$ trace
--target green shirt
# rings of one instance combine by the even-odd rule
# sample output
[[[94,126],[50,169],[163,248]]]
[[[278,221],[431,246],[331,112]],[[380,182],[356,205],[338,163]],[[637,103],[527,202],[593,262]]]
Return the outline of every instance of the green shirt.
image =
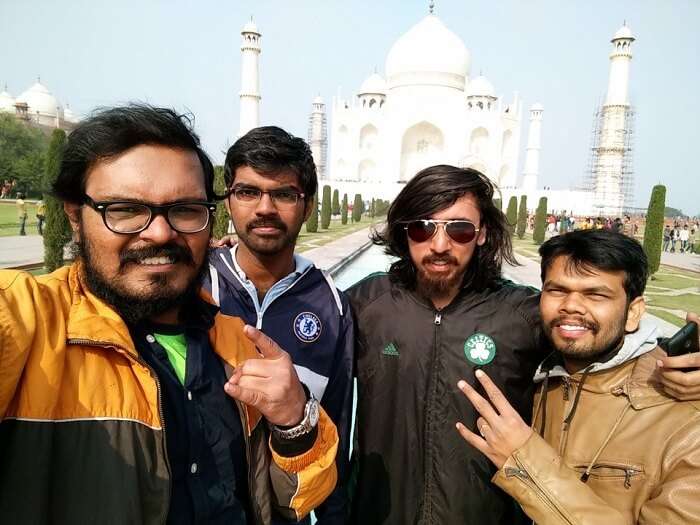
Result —
[[[184,385],[186,366],[187,345],[184,333],[176,334],[162,334],[154,333],[154,337],[165,350],[170,363],[180,383]]]

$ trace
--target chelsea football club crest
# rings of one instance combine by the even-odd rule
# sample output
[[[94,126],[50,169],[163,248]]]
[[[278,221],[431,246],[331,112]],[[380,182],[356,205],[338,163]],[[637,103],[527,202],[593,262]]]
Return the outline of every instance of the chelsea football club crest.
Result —
[[[484,365],[490,363],[494,358],[496,354],[496,346],[494,341],[490,336],[478,332],[471,335],[464,343],[464,352],[467,359],[471,362],[477,365]]]
[[[320,319],[314,313],[308,312],[302,312],[294,319],[293,328],[296,336],[301,342],[310,343],[316,341],[321,334],[322,326]]]

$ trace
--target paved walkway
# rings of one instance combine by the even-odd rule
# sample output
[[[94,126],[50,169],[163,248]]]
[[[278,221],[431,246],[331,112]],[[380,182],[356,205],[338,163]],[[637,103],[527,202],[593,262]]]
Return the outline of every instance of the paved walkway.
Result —
[[[15,267],[30,264],[42,262],[44,250],[43,241],[43,237],[36,235],[29,235],[27,236],[14,236],[0,237],[0,268]]]
[[[333,275],[337,273],[346,265],[363,252],[370,245],[369,235],[370,227],[358,231],[314,249],[308,250],[302,253],[303,256],[313,261],[317,267],[326,271]]]
[[[662,252],[661,263],[667,265],[683,269],[700,272],[700,254],[678,253]]]
[[[503,273],[507,278],[513,281],[540,289],[541,287],[540,268],[540,264],[523,256],[517,256],[517,260],[523,266],[511,266],[504,263]],[[674,334],[678,331],[678,327],[664,320],[650,314],[646,312],[645,316],[653,320],[661,330],[664,336],[668,337]]]

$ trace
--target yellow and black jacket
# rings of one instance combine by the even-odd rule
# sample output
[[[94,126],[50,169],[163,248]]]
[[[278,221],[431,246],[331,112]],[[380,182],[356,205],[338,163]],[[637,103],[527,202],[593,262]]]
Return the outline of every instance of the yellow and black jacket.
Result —
[[[170,472],[167,458],[159,385],[154,373],[138,355],[126,326],[117,313],[87,290],[82,283],[79,263],[39,278],[18,271],[0,270],[0,523],[164,523],[167,517],[170,494]],[[335,462],[338,438],[335,426],[322,411],[317,439],[311,450],[297,457],[277,455],[270,445],[260,414],[253,408],[238,404],[245,435],[250,495],[255,523],[271,523],[274,510],[289,519],[300,519],[325,499],[335,486],[337,476]],[[230,368],[258,353],[242,334],[242,320],[217,313],[210,337],[213,349]]]

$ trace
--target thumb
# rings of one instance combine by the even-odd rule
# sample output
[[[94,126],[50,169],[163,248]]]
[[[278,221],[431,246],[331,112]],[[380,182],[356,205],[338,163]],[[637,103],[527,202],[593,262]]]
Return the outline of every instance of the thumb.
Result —
[[[262,356],[266,359],[277,359],[283,356],[285,353],[271,338],[259,330],[247,324],[244,328],[244,334],[256,347]]]

